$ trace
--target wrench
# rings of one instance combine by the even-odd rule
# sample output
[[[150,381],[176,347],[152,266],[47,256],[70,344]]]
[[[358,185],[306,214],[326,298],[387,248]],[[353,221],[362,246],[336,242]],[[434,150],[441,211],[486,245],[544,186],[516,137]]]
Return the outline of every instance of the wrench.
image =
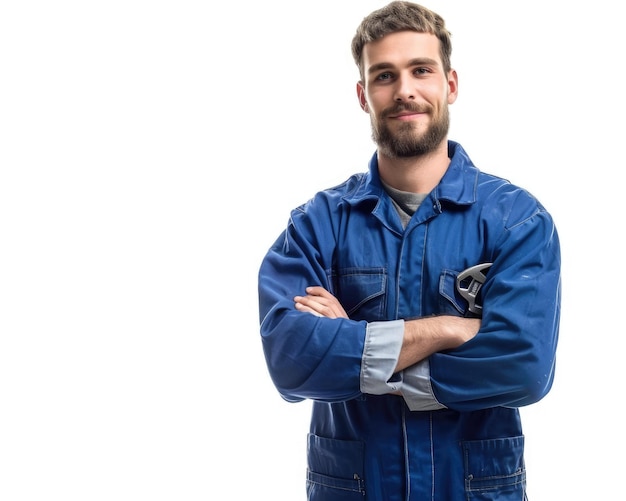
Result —
[[[479,292],[486,279],[486,271],[490,268],[493,263],[482,263],[466,269],[459,273],[456,280],[456,287],[461,296],[468,302],[470,312],[480,315],[482,314],[482,304],[478,304],[477,300]]]

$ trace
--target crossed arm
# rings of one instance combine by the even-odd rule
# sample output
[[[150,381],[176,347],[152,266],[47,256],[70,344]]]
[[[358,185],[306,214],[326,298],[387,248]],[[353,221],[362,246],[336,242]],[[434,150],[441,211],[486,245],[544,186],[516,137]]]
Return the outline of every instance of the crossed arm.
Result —
[[[404,339],[395,371],[400,371],[426,358],[435,352],[455,348],[476,336],[480,327],[480,319],[463,318],[454,316],[433,316],[405,321]],[[306,295],[294,297],[295,308],[300,311],[329,318],[349,318],[339,301],[323,287],[314,286],[306,288]]]

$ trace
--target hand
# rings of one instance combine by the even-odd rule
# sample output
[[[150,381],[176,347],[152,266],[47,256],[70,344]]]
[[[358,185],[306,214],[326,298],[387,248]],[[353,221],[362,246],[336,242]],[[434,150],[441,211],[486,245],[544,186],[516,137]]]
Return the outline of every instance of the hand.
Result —
[[[343,307],[335,297],[325,289],[319,286],[306,287],[306,296],[296,296],[294,299],[296,309],[303,312],[307,312],[321,317],[334,318],[349,318]]]

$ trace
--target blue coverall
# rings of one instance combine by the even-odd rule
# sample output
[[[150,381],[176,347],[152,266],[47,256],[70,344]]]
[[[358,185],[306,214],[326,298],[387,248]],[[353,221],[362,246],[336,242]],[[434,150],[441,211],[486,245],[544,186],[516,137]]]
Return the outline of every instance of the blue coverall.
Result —
[[[393,501],[522,500],[526,497],[524,442],[518,408],[538,401],[548,393],[553,382],[560,313],[560,246],[553,219],[535,196],[503,179],[478,171],[459,143],[448,141],[450,165],[440,182],[421,204],[405,228],[379,177],[376,153],[371,159],[368,172],[354,175],[336,187],[317,193],[311,200],[292,211],[288,226],[269,250],[259,269],[259,296],[262,345],[271,379],[284,399],[293,403],[310,398],[313,402],[307,453],[308,465],[306,488],[310,500],[338,501],[343,500]],[[398,373],[394,373],[402,341],[405,320],[434,315],[473,316],[455,284],[460,271],[481,263],[492,263],[480,292],[483,305],[481,327],[476,336],[456,349],[440,352]],[[293,298],[312,285],[321,285],[337,297],[350,319],[324,318],[295,310]]]

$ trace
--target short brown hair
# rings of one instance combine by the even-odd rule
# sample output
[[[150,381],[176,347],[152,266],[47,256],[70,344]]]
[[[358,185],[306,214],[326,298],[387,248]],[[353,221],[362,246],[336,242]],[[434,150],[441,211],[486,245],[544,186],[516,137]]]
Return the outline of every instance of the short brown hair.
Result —
[[[352,55],[363,79],[362,54],[365,44],[381,38],[390,33],[408,30],[423,33],[430,33],[436,36],[440,42],[440,52],[443,68],[446,73],[450,71],[452,46],[451,41],[451,33],[446,29],[444,19],[436,13],[420,5],[405,1],[393,1],[386,6],[372,12],[362,20],[352,40]]]

